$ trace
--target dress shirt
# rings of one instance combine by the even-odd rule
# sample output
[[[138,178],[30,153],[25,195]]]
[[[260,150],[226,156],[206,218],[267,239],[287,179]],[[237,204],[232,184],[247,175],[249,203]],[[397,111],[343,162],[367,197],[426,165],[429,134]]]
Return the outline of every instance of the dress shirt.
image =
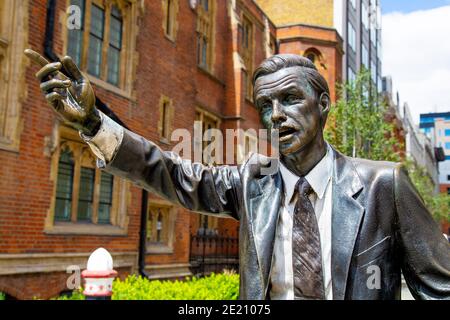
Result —
[[[298,195],[295,187],[299,179],[299,177],[290,171],[280,162],[280,170],[283,182],[284,190],[284,199],[276,229],[276,235],[275,239],[271,272],[271,286],[270,297],[274,300],[294,300],[292,253],[292,239],[293,215]],[[331,245],[332,181],[333,163],[331,147],[328,145],[326,154],[322,159],[305,177],[308,182],[314,191],[309,197],[314,209],[318,223],[320,237],[322,257],[322,268],[324,275],[325,297],[328,301],[333,299],[332,292],[331,269]]]
[[[93,136],[87,136],[81,133],[80,134],[81,138],[89,145],[92,151],[97,157],[97,163],[100,168],[104,168],[105,164],[111,161],[116,153],[123,139],[124,130],[123,127],[118,124],[100,111],[99,112],[101,119],[101,125],[97,133]]]

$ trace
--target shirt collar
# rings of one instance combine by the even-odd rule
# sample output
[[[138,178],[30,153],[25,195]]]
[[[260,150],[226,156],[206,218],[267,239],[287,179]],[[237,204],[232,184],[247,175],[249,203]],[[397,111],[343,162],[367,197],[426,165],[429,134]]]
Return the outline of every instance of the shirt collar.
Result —
[[[305,177],[308,182],[311,186],[318,198],[321,199],[324,197],[325,191],[332,174],[333,162],[331,147],[327,144],[327,152],[325,156],[319,162]],[[300,177],[292,172],[280,162],[280,170],[284,185],[285,192],[285,196],[291,201],[295,191],[295,187]]]

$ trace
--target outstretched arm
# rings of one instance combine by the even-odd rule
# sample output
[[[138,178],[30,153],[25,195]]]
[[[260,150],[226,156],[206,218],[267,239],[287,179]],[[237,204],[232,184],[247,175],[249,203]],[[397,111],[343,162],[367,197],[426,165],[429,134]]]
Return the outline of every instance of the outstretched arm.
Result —
[[[62,119],[66,123],[79,131],[81,136],[88,144],[100,160],[99,165],[111,173],[130,180],[148,190],[158,194],[172,202],[197,212],[232,217],[238,219],[240,190],[240,179],[237,167],[230,166],[212,167],[184,160],[174,153],[162,151],[157,145],[122,127],[103,114],[95,108],[95,96],[88,79],[78,68],[70,57],[64,57],[62,62],[50,63],[38,53],[28,49],[24,52],[30,59],[41,67],[36,76],[41,83],[40,87],[44,94],[47,101]]]
[[[416,299],[450,299],[450,245],[441,232],[439,227],[430,214],[420,196],[410,180],[407,173],[401,166],[395,169],[395,198],[397,210],[397,223],[398,237],[400,242],[402,258],[402,270],[408,286],[411,292]]]
[[[102,124],[97,134],[93,137],[82,136],[99,159],[98,165],[114,175],[127,179],[144,188],[165,198],[171,202],[197,212],[222,216],[228,216],[238,219],[240,190],[240,179],[237,167],[233,166],[206,166],[202,164],[184,160],[178,154],[161,150],[156,144],[122,127],[100,112],[102,120]]]

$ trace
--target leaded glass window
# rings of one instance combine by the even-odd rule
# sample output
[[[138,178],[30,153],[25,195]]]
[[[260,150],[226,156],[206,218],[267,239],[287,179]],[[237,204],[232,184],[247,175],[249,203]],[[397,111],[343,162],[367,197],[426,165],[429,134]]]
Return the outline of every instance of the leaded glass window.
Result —
[[[95,157],[85,145],[77,140],[77,132],[72,135],[64,136],[61,143],[58,161],[55,198],[54,217],[54,222],[81,222],[99,224],[116,224],[111,219],[113,210],[114,178],[111,174],[102,171],[95,166]],[[64,132],[71,132],[70,129],[64,129]]]
[[[57,186],[56,190],[55,213],[55,221],[70,221],[71,217],[72,195],[73,180],[74,168],[74,160],[72,152],[67,148],[61,150],[58,166]]]
[[[214,37],[213,20],[214,22],[214,5],[208,1],[202,1],[198,7],[197,16],[197,42],[198,40],[197,47],[198,65],[204,69],[211,71],[212,67],[213,52],[212,52]]]
[[[92,211],[94,190],[95,170],[96,169],[81,167],[80,178],[79,191],[78,202],[78,206],[77,221],[90,221],[92,217]]]
[[[100,195],[98,211],[98,223],[102,224],[106,224],[110,223],[110,217],[112,204],[113,182],[113,176],[105,172],[101,172],[100,189]]]
[[[83,46],[83,40],[84,22],[85,16],[84,12],[85,2],[84,0],[71,0],[71,5],[79,7],[80,12],[75,11],[71,12],[71,15],[80,13],[82,17],[77,17],[75,16],[71,17],[74,23],[71,23],[68,32],[67,55],[71,56],[74,61],[77,65],[80,65]],[[81,22],[81,24],[77,25],[78,22]]]
[[[135,5],[133,2],[125,0],[70,0],[71,9],[67,15],[67,26],[68,30],[66,50],[66,54],[72,57],[75,63],[79,66],[80,70],[96,78],[94,83],[108,86],[109,84],[130,91],[130,73],[126,72],[130,67],[125,63],[134,47],[134,39],[126,38],[136,27],[137,22],[132,12]],[[75,13],[80,14],[82,19],[75,23]],[[172,20],[170,29],[174,29],[174,24]],[[171,16],[178,10],[171,10]],[[95,81],[98,79],[105,83]],[[175,0],[169,1],[173,4]],[[171,9],[177,6],[172,5]]]
[[[202,37],[202,42],[201,65],[205,67],[207,66],[207,51],[208,43],[206,37]]]
[[[89,41],[88,64],[88,72],[96,77],[100,77],[101,72],[102,58],[102,52],[104,32],[104,21],[105,17],[104,10],[93,4],[92,3],[91,12],[91,19]]]
[[[167,243],[168,239],[168,225],[171,206],[153,204],[149,206],[148,214],[147,229],[147,238],[148,242],[152,243],[157,244]]]
[[[203,8],[206,12],[209,11],[209,0],[201,0],[201,4],[203,7]]]
[[[245,96],[248,100],[252,100],[253,91],[252,84],[250,78],[253,73],[253,24],[248,17],[244,16],[243,18],[241,32],[241,55],[243,59],[246,70],[243,71],[244,75],[244,85],[245,83],[244,90]]]
[[[117,7],[113,6],[111,10],[110,27],[109,43],[108,56],[108,76],[107,81],[112,84],[117,85],[119,84],[120,66],[120,58],[122,46],[122,21],[121,14]]]

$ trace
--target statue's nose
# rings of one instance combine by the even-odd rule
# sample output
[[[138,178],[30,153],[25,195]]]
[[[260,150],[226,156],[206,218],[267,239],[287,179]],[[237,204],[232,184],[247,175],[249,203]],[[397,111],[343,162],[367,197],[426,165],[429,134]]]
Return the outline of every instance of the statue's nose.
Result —
[[[286,121],[286,116],[283,111],[282,108],[282,107],[278,101],[279,100],[274,100],[272,106],[273,106],[272,117],[272,122],[282,122]]]

